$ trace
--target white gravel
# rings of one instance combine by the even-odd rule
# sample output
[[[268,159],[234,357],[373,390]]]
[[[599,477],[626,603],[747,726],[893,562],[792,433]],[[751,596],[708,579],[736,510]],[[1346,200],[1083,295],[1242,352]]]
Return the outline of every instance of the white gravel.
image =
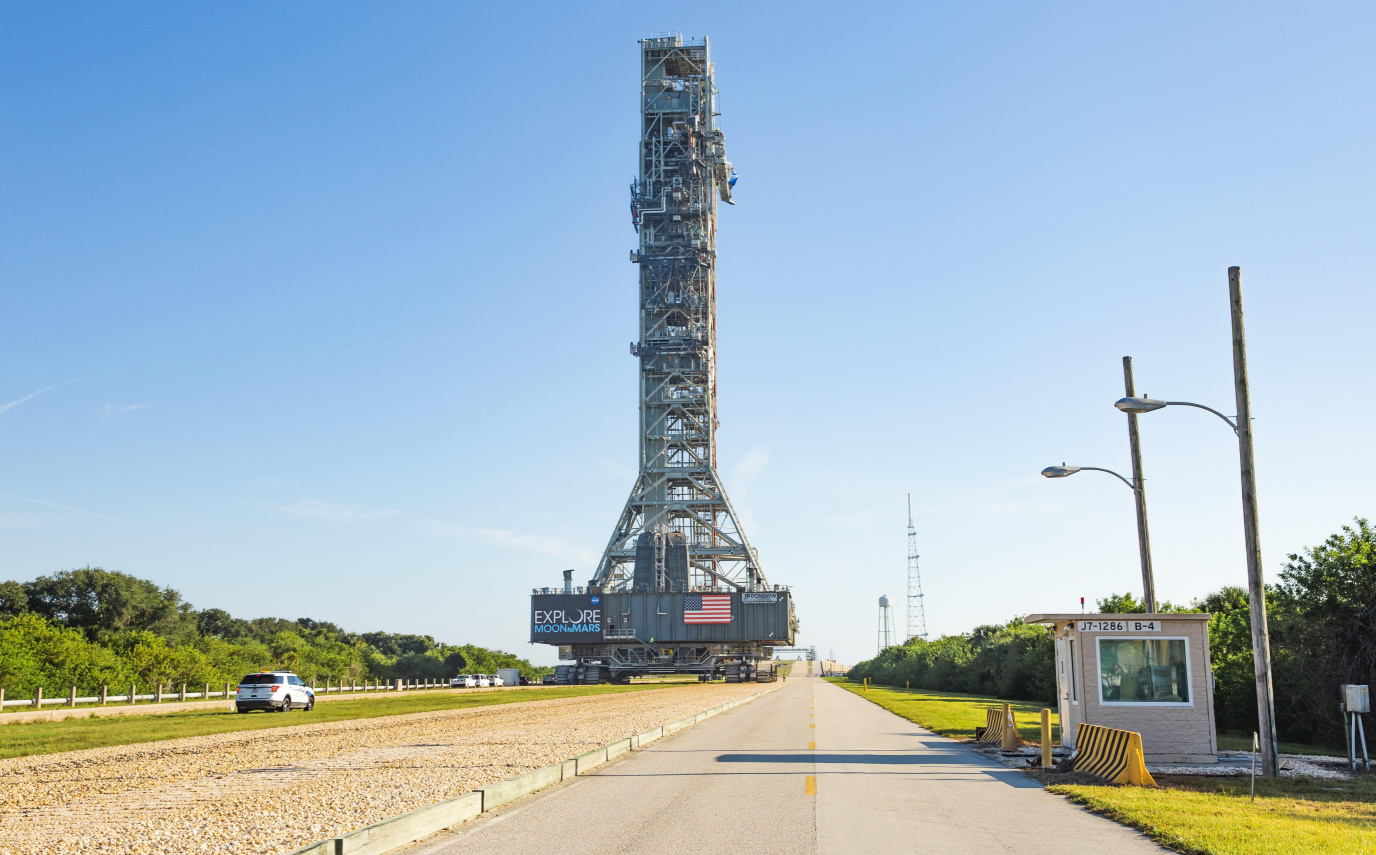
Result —
[[[1353,777],[1344,759],[1319,755],[1295,755],[1283,754],[1279,756],[1281,777],[1308,776],[1312,777],[1344,779]],[[1181,765],[1147,764],[1149,773],[1208,777],[1228,777],[1251,776],[1251,764],[1226,763]],[[1014,755],[1004,755],[997,746],[966,743],[968,747],[1010,768],[1028,769],[1028,761],[1040,754],[1040,748],[1033,746],[1021,746]],[[1239,757],[1247,755],[1225,753],[1220,756]],[[1065,758],[1062,754],[1055,758],[1058,763]]]
[[[39,853],[283,853],[502,780],[759,691],[758,684],[709,684],[297,726],[0,760],[0,855]]]

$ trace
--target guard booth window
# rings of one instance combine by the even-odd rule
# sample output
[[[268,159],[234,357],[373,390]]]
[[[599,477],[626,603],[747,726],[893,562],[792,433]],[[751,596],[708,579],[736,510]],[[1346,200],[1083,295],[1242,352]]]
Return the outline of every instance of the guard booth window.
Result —
[[[1101,703],[1119,703],[1190,704],[1190,672],[1185,639],[1113,639],[1100,637],[1098,641]]]

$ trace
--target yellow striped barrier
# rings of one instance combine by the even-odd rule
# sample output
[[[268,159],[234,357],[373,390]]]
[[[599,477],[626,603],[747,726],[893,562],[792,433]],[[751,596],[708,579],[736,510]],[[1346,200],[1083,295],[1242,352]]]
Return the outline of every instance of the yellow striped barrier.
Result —
[[[988,708],[986,712],[986,726],[978,741],[984,743],[1003,743],[1006,730],[1006,727],[1016,740],[1016,730],[1014,720],[1014,715],[1010,710],[1005,717],[1005,710],[1000,708]],[[1009,725],[1013,725],[1010,729]]]
[[[1084,723],[1080,723],[1077,728],[1075,757],[1073,761],[1073,770],[1104,779],[1111,783],[1155,787],[1156,783],[1146,768],[1141,737],[1139,733]]]

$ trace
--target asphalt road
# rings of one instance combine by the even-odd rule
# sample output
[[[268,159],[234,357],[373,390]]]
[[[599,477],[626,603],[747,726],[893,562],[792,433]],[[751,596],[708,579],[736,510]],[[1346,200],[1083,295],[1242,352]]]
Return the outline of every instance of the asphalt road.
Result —
[[[813,677],[795,676],[776,692],[628,756],[601,769],[411,847],[406,855],[595,855],[737,853],[792,855],[799,853],[1018,853],[1022,855],[1063,855],[1068,852],[1111,852],[1117,855],[1166,852],[1133,830],[1093,815],[1044,790],[1034,782],[949,740],[933,735],[851,693]]]

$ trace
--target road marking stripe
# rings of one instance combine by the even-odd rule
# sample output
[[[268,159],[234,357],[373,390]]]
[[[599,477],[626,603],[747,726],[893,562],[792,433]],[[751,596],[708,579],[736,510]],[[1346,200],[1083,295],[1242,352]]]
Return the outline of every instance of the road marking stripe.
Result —
[[[814,776],[807,776],[805,784],[805,795],[813,796],[817,795],[816,777]]]
[[[809,744],[808,749],[811,750],[816,750],[816,745],[815,741],[810,741]]]
[[[814,728],[815,730],[815,723],[811,723],[810,726],[810,728]]]

